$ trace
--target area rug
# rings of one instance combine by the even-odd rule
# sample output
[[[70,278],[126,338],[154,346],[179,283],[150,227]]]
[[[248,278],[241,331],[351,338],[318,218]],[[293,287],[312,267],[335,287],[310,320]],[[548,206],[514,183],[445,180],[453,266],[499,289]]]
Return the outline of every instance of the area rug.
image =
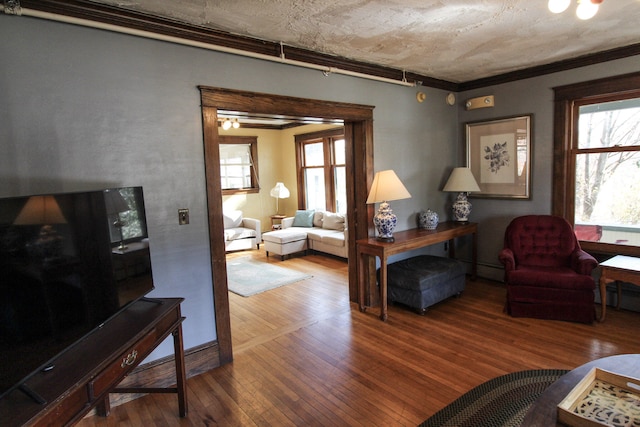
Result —
[[[419,427],[503,427],[520,426],[529,407],[545,389],[569,371],[565,370],[528,370],[508,374],[495,378],[476,387],[463,395],[422,423]]]
[[[248,297],[260,293],[279,287],[297,282],[312,277],[311,275],[267,263],[256,261],[247,257],[227,261],[227,272],[228,290],[244,297]]]

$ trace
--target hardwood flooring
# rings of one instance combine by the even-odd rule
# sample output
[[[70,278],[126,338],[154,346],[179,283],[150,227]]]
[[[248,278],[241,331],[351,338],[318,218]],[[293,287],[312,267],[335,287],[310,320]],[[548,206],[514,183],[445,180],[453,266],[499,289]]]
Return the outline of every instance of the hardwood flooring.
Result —
[[[247,256],[312,274],[312,278],[247,298],[230,293],[234,362],[188,380],[189,415],[179,419],[175,395],[168,394],[149,395],[114,408],[109,418],[87,417],[79,425],[117,426],[415,426],[471,388],[496,376],[521,370],[547,368],[572,369],[593,359],[624,353],[640,353],[640,313],[610,310],[606,322],[590,325],[509,317],[502,311],[506,292],[503,284],[484,280],[468,281],[463,297],[450,299],[431,308],[424,317],[402,307],[390,306],[388,322],[379,321],[375,307],[362,314],[348,299],[347,266],[344,261],[320,255],[299,256],[281,262],[279,257],[267,258],[262,250],[233,254],[229,256]]]

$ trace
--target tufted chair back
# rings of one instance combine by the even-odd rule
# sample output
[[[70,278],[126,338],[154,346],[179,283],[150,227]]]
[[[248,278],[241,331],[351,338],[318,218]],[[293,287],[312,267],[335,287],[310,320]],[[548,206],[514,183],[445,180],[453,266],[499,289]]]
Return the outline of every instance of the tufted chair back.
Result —
[[[570,265],[572,255],[579,246],[574,232],[571,226],[564,218],[550,215],[528,215],[515,218],[506,229],[504,240],[504,247],[509,248],[513,251],[516,265],[531,267],[561,267]]]

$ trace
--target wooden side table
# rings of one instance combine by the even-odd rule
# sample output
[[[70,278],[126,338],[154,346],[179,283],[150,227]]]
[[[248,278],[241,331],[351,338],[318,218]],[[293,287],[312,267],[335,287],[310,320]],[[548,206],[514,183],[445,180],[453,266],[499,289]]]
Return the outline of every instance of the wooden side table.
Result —
[[[629,256],[618,255],[608,260],[600,263],[601,271],[601,276],[599,284],[602,308],[599,321],[602,322],[605,320],[606,310],[606,287],[608,283],[617,282],[617,303],[616,308],[620,308],[620,302],[622,294],[621,289],[621,282],[627,282],[635,285],[640,286],[640,258],[631,257]]]
[[[281,222],[285,217],[286,219],[286,215],[276,214],[270,216],[271,222],[271,230],[281,229]]]

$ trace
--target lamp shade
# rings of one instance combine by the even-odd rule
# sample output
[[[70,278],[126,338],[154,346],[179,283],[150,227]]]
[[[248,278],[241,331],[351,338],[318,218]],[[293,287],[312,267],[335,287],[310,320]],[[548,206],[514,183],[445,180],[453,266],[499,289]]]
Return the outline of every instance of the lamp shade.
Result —
[[[411,194],[407,190],[393,170],[385,170],[376,173],[366,202],[368,204],[411,198]]]
[[[108,214],[115,214],[131,210],[124,198],[118,190],[105,190],[105,201],[106,209]]]
[[[469,168],[463,167],[455,167],[453,170],[448,180],[443,189],[446,192],[468,192],[481,191],[474,177]]]
[[[16,225],[59,224],[63,224],[67,222],[54,196],[49,195],[45,196],[31,196],[20,212],[14,223]]]
[[[279,199],[283,198],[282,199],[290,197],[290,192],[282,182],[277,182],[275,186],[272,188],[270,192],[270,196]]]

